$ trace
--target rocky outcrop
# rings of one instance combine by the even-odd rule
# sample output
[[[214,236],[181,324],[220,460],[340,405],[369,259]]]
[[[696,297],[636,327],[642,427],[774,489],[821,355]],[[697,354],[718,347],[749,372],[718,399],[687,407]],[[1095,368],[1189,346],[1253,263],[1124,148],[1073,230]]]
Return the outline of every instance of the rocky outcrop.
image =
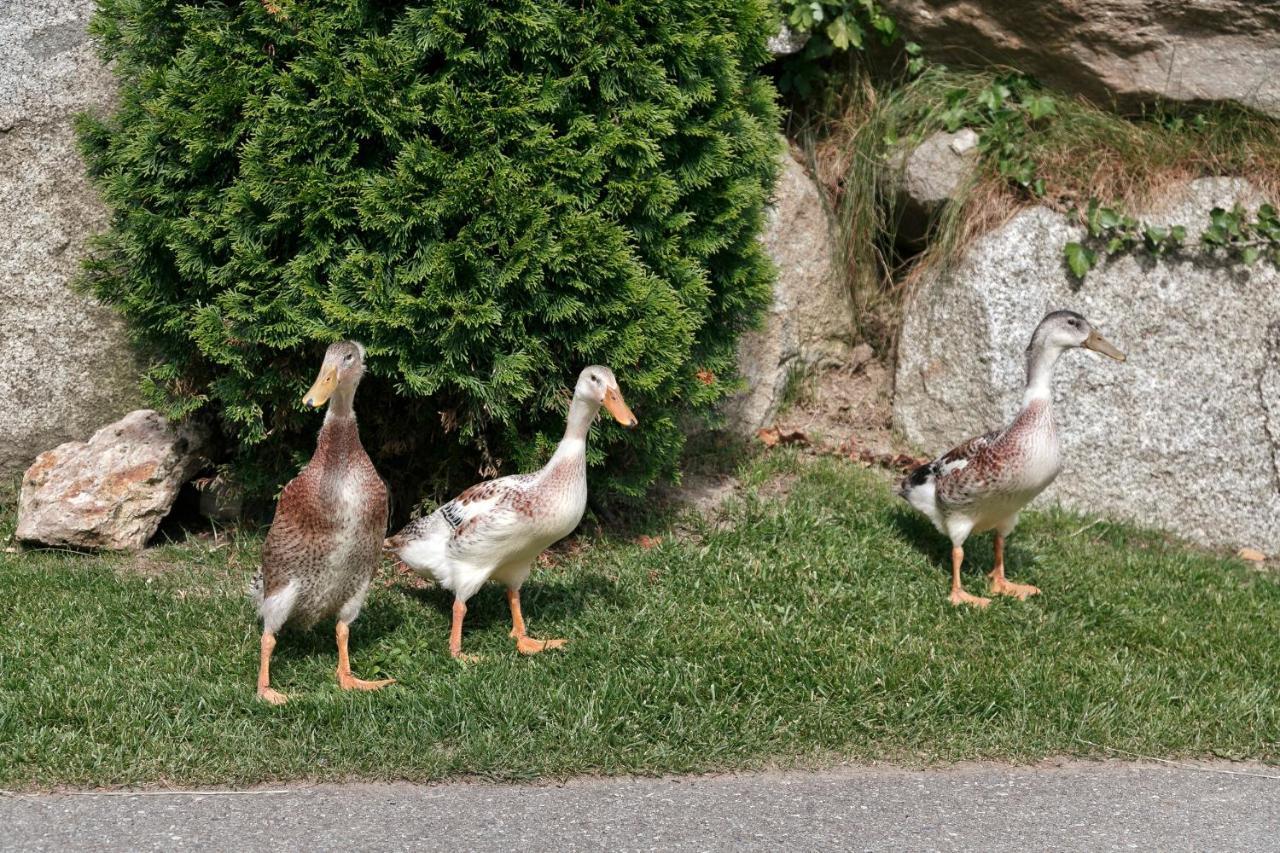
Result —
[[[22,471],[38,453],[137,406],[138,371],[116,314],[68,288],[68,282],[76,275],[90,235],[105,228],[107,214],[90,185],[76,147],[71,123],[74,113],[111,104],[114,81],[95,56],[85,28],[94,4],[89,0],[71,0],[65,3],[8,3],[0,20],[0,207],[0,358],[6,374],[0,385],[0,475]]]
[[[205,436],[192,425],[175,427],[153,410],[138,410],[97,431],[87,442],[68,442],[40,455],[22,478],[16,539],[49,545],[112,550],[134,550],[142,548],[155,533],[183,485],[204,462],[199,454]]]
[[[1055,393],[1065,459],[1064,471],[1043,497],[1083,511],[1096,512],[1163,528],[1204,544],[1247,545],[1280,554],[1280,271],[1263,261],[1250,268],[1216,259],[1193,247],[1181,257],[1159,260],[1124,255],[1098,267],[1078,286],[1063,265],[1062,246],[1081,237],[1080,229],[1061,215],[1035,207],[975,242],[951,269],[926,275],[909,308],[900,343],[894,405],[895,423],[911,441],[928,452],[940,452],[967,437],[1008,421],[1018,408],[1024,376],[1023,350],[1036,323],[1050,309],[1074,309],[1084,314],[1130,358],[1120,365],[1083,350],[1067,354],[1059,364]],[[1185,185],[1143,217],[1153,223],[1183,223],[1194,246],[1213,206],[1231,207],[1236,200],[1253,209],[1262,200],[1249,184],[1235,179],[1204,179]]]
[[[743,335],[739,344],[739,372],[745,381],[745,391],[727,402],[724,410],[730,430],[748,435],[773,421],[792,375],[812,367],[841,362],[851,349],[853,335],[852,310],[848,289],[842,277],[837,274],[827,218],[817,186],[794,157],[786,153],[762,240],[778,271],[773,297],[761,327]]]
[[[884,0],[884,5],[909,38],[920,43],[931,58],[952,64],[1013,66],[1053,87],[1086,95],[1096,101],[1131,107],[1160,100],[1191,101],[1233,101],[1280,116],[1280,4],[1250,0],[1041,0]]]
[[[949,200],[956,197],[967,183],[975,178],[978,162],[978,134],[970,128],[963,128],[955,132],[937,131],[915,146],[901,149],[892,157],[887,177],[891,185],[888,189],[896,201],[897,222],[895,232],[898,239],[909,244],[922,244],[926,238],[931,224]]]

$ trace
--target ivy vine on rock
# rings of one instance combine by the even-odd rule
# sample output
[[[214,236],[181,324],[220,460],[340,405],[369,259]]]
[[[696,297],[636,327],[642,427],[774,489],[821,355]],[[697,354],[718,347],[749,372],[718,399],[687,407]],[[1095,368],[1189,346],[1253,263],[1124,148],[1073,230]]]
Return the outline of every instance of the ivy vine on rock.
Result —
[[[1140,251],[1152,258],[1167,256],[1183,249],[1187,233],[1184,225],[1153,225],[1091,198],[1082,218],[1086,231],[1085,240],[1068,242],[1064,247],[1064,258],[1073,276],[1080,281],[1106,257]],[[1262,204],[1253,217],[1237,203],[1230,211],[1217,206],[1209,212],[1210,225],[1201,233],[1200,242],[1207,250],[1216,252],[1235,262],[1251,265],[1265,257],[1280,268],[1280,216],[1272,204]]]

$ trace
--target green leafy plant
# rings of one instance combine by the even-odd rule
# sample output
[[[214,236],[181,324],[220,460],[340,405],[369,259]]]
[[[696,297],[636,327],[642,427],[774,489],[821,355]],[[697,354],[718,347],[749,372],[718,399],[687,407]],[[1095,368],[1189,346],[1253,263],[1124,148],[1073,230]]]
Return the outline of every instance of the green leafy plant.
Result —
[[[892,43],[898,36],[896,24],[874,0],[781,0],[778,4],[784,23],[795,32],[811,34],[810,42],[822,53],[829,53],[835,50],[862,49],[869,34],[875,33],[884,44]]]
[[[1201,242],[1211,249],[1220,249],[1247,265],[1252,265],[1264,257],[1280,268],[1280,216],[1272,204],[1262,204],[1253,218],[1237,203],[1230,211],[1217,207],[1210,211],[1210,224],[1201,235]]]
[[[780,77],[780,89],[806,95],[825,77],[821,62],[837,53],[865,50],[873,39],[884,45],[894,44],[900,37],[896,23],[875,0],[774,0],[778,21],[794,33],[809,36],[804,46],[797,55],[788,59]],[[924,64],[919,45],[910,43],[905,46],[910,73],[918,73]]]
[[[756,69],[769,59],[764,43],[774,20],[762,2],[678,0],[661,4],[591,0],[445,0],[427,5],[349,0],[176,4],[161,0],[102,0],[92,28],[123,84],[119,109],[106,119],[84,118],[79,126],[86,158],[113,216],[85,278],[93,292],[122,311],[153,361],[145,386],[152,403],[172,417],[208,412],[222,425],[236,475],[253,491],[269,493],[309,455],[318,421],[299,404],[327,341],[351,337],[367,344],[368,371],[357,400],[365,444],[400,495],[425,481],[450,490],[486,474],[538,464],[561,435],[568,390],[583,366],[596,362],[612,365],[641,423],[631,434],[603,422],[589,447],[595,485],[633,496],[674,468],[688,415],[704,416],[733,388],[736,340],[768,298],[772,269],[756,238],[778,161],[776,93]]]
[[[1083,217],[1088,236],[1085,242],[1073,241],[1064,245],[1064,258],[1073,275],[1081,280],[1106,256],[1141,250],[1154,259],[1183,249],[1187,229],[1181,225],[1160,226],[1147,223],[1112,207],[1103,206],[1097,199],[1091,199]],[[1263,203],[1253,217],[1237,203],[1230,211],[1216,206],[1209,213],[1210,224],[1201,234],[1200,243],[1209,250],[1220,250],[1226,257],[1250,266],[1265,257],[1280,267],[1280,216],[1273,205]]]
[[[979,150],[985,159],[993,163],[1000,175],[1015,185],[1036,196],[1044,195],[1044,180],[1037,175],[1037,164],[1027,149],[1026,137],[1057,114],[1057,102],[1052,96],[1040,89],[1034,80],[1023,75],[1011,74],[999,76],[977,92],[965,87],[957,87],[948,92],[943,103],[937,109],[937,118],[950,133],[965,127],[973,129],[979,136]]]

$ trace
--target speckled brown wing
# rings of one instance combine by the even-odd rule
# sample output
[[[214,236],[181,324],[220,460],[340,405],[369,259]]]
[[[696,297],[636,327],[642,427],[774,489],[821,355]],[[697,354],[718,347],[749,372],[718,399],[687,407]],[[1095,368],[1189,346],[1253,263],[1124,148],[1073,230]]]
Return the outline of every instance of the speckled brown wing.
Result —
[[[961,463],[967,464],[978,457],[984,450],[996,442],[1000,435],[999,429],[974,437],[954,447],[942,455],[915,469],[902,480],[899,490],[900,494],[931,480],[936,482],[958,467],[963,467]]]
[[[1029,486],[1027,476],[1036,477],[1029,469],[1028,460],[1036,457],[1035,444],[1039,436],[1055,434],[1051,412],[1046,404],[1034,403],[1025,407],[1008,428],[973,439],[942,456],[936,482],[937,500],[945,510],[966,506],[987,498],[1024,492],[1030,487],[1033,495],[1056,475],[1056,471],[1037,486]]]
[[[370,578],[376,573],[381,560],[382,546],[388,530],[390,509],[389,492],[385,482],[378,473],[367,455],[362,454],[363,458],[360,490],[367,495],[361,528],[365,539],[361,552],[368,561],[368,570]]]
[[[285,486],[278,501],[274,518],[263,545],[261,564],[263,595],[269,597],[287,585],[292,576],[302,580],[317,577],[336,526],[322,496],[320,478],[308,467]]]
[[[973,438],[953,448],[937,460],[938,468],[935,480],[937,500],[944,509],[971,504],[989,485],[993,460],[998,454],[999,442],[1002,432],[997,430]]]

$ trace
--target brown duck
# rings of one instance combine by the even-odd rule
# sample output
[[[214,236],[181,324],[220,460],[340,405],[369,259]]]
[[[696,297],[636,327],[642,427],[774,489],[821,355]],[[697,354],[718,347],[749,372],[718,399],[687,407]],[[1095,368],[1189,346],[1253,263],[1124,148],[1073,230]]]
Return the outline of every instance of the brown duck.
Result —
[[[269,666],[278,631],[287,623],[307,627],[335,615],[338,657],[337,678],[342,689],[377,690],[394,680],[365,681],[352,676],[348,653],[349,624],[358,617],[379,561],[388,517],[388,491],[361,444],[353,408],[353,398],[364,369],[364,347],[355,341],[333,343],[326,352],[319,376],[303,400],[310,409],[329,404],[313,458],[282,491],[262,552],[262,568],[254,583],[254,594],[263,624],[257,694],[272,705],[286,702],[286,697],[269,686]]]

